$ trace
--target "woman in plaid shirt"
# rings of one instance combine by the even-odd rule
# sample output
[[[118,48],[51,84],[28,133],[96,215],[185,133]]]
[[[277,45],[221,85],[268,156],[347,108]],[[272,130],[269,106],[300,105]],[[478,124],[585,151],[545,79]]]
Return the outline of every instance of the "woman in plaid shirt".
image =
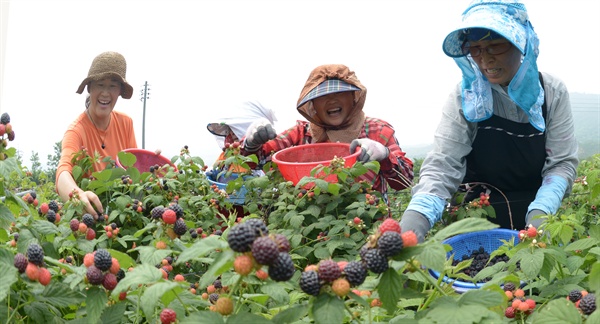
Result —
[[[271,124],[258,122],[250,126],[246,134],[243,148],[244,154],[256,154],[261,160],[267,159],[275,152],[293,146],[314,143],[335,142],[350,143],[350,153],[354,153],[358,145],[362,147],[362,152],[358,159],[362,162],[377,161],[381,164],[378,175],[371,171],[360,178],[374,182],[373,188],[386,195],[388,183],[394,190],[401,190],[411,186],[413,178],[413,164],[401,149],[395,137],[395,131],[389,123],[380,119],[365,116],[363,111],[367,90],[349,68],[340,64],[331,64],[317,67],[311,72],[298,100],[297,111],[309,121],[298,120],[295,125],[277,136]]]

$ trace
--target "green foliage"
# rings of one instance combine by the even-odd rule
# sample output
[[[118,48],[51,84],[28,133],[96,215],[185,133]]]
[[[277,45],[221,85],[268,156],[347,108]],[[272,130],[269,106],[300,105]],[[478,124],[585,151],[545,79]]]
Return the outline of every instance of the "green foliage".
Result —
[[[339,323],[405,322],[422,323],[548,322],[593,323],[600,317],[598,311],[586,317],[565,297],[574,289],[598,293],[600,289],[600,223],[596,207],[600,202],[600,156],[582,162],[572,192],[556,215],[547,215],[536,237],[522,236],[520,242],[505,242],[494,254],[506,254],[510,260],[484,270],[473,279],[461,272],[470,262],[452,265],[444,240],[457,235],[497,227],[486,219],[485,198],[476,200],[477,206],[464,204],[465,213],[433,231],[424,243],[405,248],[389,260],[389,268],[381,274],[369,272],[365,282],[344,297],[337,297],[328,285],[316,296],[308,296],[299,288],[300,272],[322,260],[349,261],[358,260],[361,247],[376,235],[380,221],[388,216],[398,220],[410,198],[410,191],[390,192],[388,205],[381,193],[372,191],[369,183],[354,180],[369,170],[378,170],[378,163],[358,163],[349,168],[333,165],[317,169],[295,185],[283,179],[276,165],[268,163],[263,167],[264,176],[239,177],[223,191],[210,183],[205,174],[207,167],[201,158],[193,156],[185,147],[160,174],[134,168],[135,156],[124,153],[118,156],[125,169],[115,168],[112,160],[106,170],[90,172],[94,158],[82,152],[76,158],[75,176],[81,186],[99,194],[108,220],[94,224],[95,238],[87,239],[84,233],[70,228],[70,220],[83,221],[83,206],[76,195],[60,204],[60,221],[51,224],[37,208],[55,199],[51,176],[37,184],[21,167],[14,151],[8,150],[6,159],[0,162],[0,185],[7,195],[0,205],[0,318],[9,323],[53,321],[129,323],[158,323],[161,310],[168,307],[176,311],[178,323],[290,323],[294,322]],[[243,276],[234,271],[234,260],[241,254],[230,249],[228,242],[231,227],[249,218],[265,220],[270,234],[283,234],[289,239],[295,271],[292,279],[282,282],[262,278],[256,268]],[[101,248],[107,250],[126,273],[113,290],[88,283],[84,257]],[[32,242],[43,246],[45,266],[53,276],[47,287],[19,272],[12,262],[16,253],[25,253]],[[538,303],[532,314],[509,319],[503,316],[509,302],[501,286],[507,282],[520,283],[528,296]],[[173,225],[151,215],[154,208],[174,206],[180,206],[187,231],[177,236]],[[231,297],[234,302],[233,314],[225,316],[215,311],[207,296],[212,289],[221,296]],[[460,293],[442,279],[446,276],[466,280],[486,280],[481,289]],[[257,161],[255,156],[241,157],[228,150],[230,163],[249,167]],[[244,206],[234,206],[227,198],[243,186],[247,191]],[[37,206],[18,195],[18,188],[33,189],[37,194]],[[337,182],[326,182],[317,174],[335,174]],[[430,275],[429,268],[441,274],[437,279]],[[225,288],[216,288],[216,279]],[[180,274],[184,281],[174,280]],[[260,269],[269,272],[269,265]]]

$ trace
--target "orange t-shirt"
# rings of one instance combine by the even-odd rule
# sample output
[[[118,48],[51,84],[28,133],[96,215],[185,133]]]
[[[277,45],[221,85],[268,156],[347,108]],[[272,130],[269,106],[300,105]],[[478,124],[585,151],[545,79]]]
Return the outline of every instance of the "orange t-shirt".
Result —
[[[90,156],[94,156],[94,152],[98,152],[101,157],[100,161],[105,157],[110,156],[114,160],[119,152],[128,148],[137,148],[132,118],[122,112],[112,111],[109,127],[104,131],[97,129],[84,111],[76,119],[68,128],[63,137],[61,156],[57,169],[56,176],[56,183],[58,183],[59,175],[64,171],[72,172],[73,165],[71,161],[74,154],[85,148]],[[100,171],[105,169],[107,163],[99,162],[93,165],[94,171]],[[106,145],[103,150],[102,144]]]

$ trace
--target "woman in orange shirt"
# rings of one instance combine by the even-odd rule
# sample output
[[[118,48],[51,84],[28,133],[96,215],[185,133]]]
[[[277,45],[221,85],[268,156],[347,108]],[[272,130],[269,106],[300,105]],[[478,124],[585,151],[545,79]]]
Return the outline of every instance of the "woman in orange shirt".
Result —
[[[77,93],[81,94],[86,86],[89,94],[88,100],[86,100],[86,110],[80,114],[68,128],[63,137],[61,155],[56,174],[56,190],[63,201],[69,200],[69,194],[75,191],[79,194],[79,198],[85,205],[86,212],[95,215],[103,212],[103,207],[97,195],[91,191],[83,191],[76,183],[72,174],[73,165],[72,160],[74,154],[84,149],[92,156],[98,153],[102,160],[106,157],[116,158],[117,154],[124,149],[137,147],[132,119],[125,114],[113,110],[119,96],[125,99],[131,98],[134,89],[126,80],[126,60],[121,54],[114,52],[105,52],[98,55],[93,61],[87,76],[79,86]],[[106,162],[94,162],[94,171],[102,171],[106,166]]]

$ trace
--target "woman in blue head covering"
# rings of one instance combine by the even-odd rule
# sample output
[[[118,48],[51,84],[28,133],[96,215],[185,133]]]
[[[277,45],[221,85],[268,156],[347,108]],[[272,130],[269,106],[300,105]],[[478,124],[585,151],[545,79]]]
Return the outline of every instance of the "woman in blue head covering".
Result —
[[[421,241],[432,226],[440,220],[447,201],[462,187],[472,188],[469,193],[478,198],[481,190],[488,194],[497,217],[489,219],[504,228],[523,229],[529,223],[539,228],[543,215],[556,213],[564,196],[569,192],[576,175],[578,162],[573,120],[567,88],[556,76],[538,72],[537,63],[539,41],[528,18],[525,6],[517,0],[474,0],[463,13],[461,25],[444,39],[443,52],[455,60],[463,75],[462,81],[450,95],[444,106],[442,118],[435,133],[434,148],[427,156],[421,167],[419,182],[413,189],[412,199],[401,221],[402,231],[413,230]]]

